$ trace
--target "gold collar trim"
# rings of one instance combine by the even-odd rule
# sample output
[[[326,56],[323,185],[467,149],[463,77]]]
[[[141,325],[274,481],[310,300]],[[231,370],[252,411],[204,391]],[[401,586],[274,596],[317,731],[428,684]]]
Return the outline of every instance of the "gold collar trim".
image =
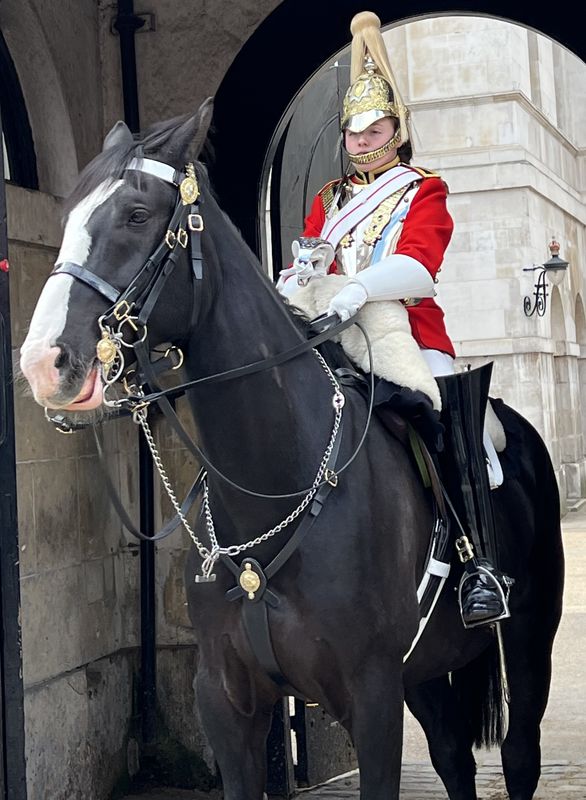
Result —
[[[367,172],[363,172],[357,169],[355,171],[351,178],[352,183],[359,184],[371,184],[381,175],[392,168],[396,167],[400,163],[400,159],[398,156],[390,162],[374,170]]]

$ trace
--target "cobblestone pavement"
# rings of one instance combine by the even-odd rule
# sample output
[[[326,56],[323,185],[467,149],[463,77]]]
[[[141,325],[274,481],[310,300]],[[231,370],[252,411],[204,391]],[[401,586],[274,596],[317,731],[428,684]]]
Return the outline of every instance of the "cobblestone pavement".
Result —
[[[542,775],[538,790],[533,800],[586,800],[586,762],[572,764],[560,761],[543,764]],[[446,800],[447,795],[440,780],[431,766],[427,763],[410,763],[403,766],[400,800]],[[307,790],[300,790],[296,796],[300,800],[359,800],[359,775],[355,772],[337,778],[319,787]],[[509,800],[502,781],[500,764],[484,764],[478,769],[477,784],[479,800]],[[181,790],[159,789],[145,794],[130,796],[124,800],[221,800],[221,794],[215,792],[210,795],[204,793]]]
[[[586,761],[581,764],[573,764],[556,762],[543,764],[540,786],[533,800],[586,800]],[[412,763],[403,766],[400,800],[446,800],[447,795],[440,780],[431,766],[427,763],[416,764]],[[359,776],[355,773],[351,773],[321,786],[307,791],[300,791],[298,795],[299,800],[359,800]],[[477,786],[480,800],[508,800],[501,774],[500,764],[485,764],[478,769]]]

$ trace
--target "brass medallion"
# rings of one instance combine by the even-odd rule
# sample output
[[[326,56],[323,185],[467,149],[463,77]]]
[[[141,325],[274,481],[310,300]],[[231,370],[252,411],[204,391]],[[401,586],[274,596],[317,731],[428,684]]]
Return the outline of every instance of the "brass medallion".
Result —
[[[98,360],[105,365],[111,365],[117,354],[117,348],[113,341],[108,334],[104,332],[101,339],[98,342],[96,346],[96,352]]]
[[[190,205],[196,202],[200,193],[198,184],[193,164],[186,164],[186,176],[182,181],[179,188],[183,205]]]
[[[240,574],[239,581],[241,587],[247,594],[250,600],[254,599],[254,593],[260,588],[261,582],[259,575],[253,570],[251,564],[247,562],[245,565],[245,570]]]

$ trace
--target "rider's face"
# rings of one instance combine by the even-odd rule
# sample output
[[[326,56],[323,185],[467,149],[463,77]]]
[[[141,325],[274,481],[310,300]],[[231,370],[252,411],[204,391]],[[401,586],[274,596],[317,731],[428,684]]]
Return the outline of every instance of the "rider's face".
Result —
[[[371,152],[385,145],[392,137],[396,129],[394,120],[389,117],[385,117],[371,124],[363,131],[356,133],[349,130],[345,130],[345,148],[352,156]],[[398,150],[394,148],[370,164],[360,165],[361,171],[366,172],[374,170],[395,159]]]

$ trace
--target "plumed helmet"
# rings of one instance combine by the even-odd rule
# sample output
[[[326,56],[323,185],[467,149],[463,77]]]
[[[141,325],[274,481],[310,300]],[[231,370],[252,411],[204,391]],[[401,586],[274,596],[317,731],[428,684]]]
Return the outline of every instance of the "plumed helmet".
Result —
[[[375,121],[384,117],[392,117],[399,120],[399,127],[392,145],[399,146],[409,139],[408,123],[408,111],[402,101],[393,76],[380,28],[381,22],[377,15],[371,12],[361,12],[352,19],[350,28],[352,35],[351,64],[351,83],[344,97],[342,113],[342,129],[358,133],[364,130]]]

